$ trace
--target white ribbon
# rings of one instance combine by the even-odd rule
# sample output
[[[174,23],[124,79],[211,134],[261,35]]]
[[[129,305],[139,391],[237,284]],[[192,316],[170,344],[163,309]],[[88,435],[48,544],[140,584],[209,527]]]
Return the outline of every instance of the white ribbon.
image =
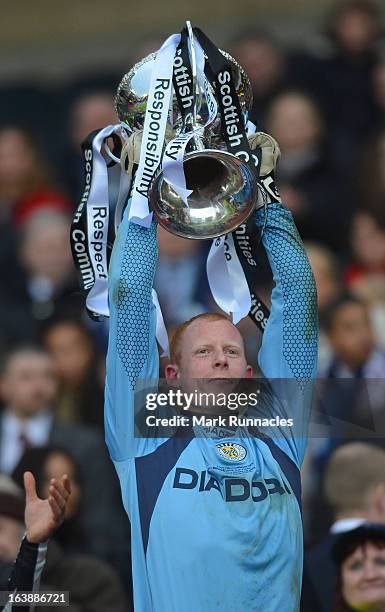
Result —
[[[177,137],[169,142],[165,150],[162,162],[162,169],[164,178],[173,189],[182,199],[185,204],[188,205],[187,198],[193,191],[186,188],[186,183],[183,165],[183,161],[187,144],[195,133],[193,131],[185,134],[181,134]]]
[[[207,260],[207,273],[209,285],[214,299],[217,304],[223,311],[232,316],[233,323],[236,324],[243,318],[247,316],[251,307],[251,298],[249,289],[243,269],[239,261],[235,248],[232,235],[228,234],[213,241]]]
[[[232,319],[234,324],[238,323],[241,319],[247,316],[251,308],[251,299],[250,292],[243,269],[241,265],[234,246],[232,235],[228,234],[227,236],[214,240],[208,255],[207,262],[207,273],[209,285],[214,299],[218,306],[225,312],[232,315]],[[249,120],[246,126],[247,135],[255,134],[256,129],[256,125]]]
[[[148,191],[155,173],[161,161],[166,127],[173,88],[172,78],[173,72],[173,62],[176,48],[180,40],[180,34],[174,34],[167,39],[157,53],[151,77],[150,91],[148,95],[139,165],[133,187],[131,208],[129,212],[129,220],[147,228],[151,225],[152,215],[149,211],[148,204]]]
[[[105,159],[101,153],[101,148],[105,139],[113,133],[120,133],[120,125],[109,125],[98,133],[92,142],[93,156],[93,170],[90,190],[87,202],[88,247],[95,278],[95,282],[88,294],[86,301],[87,308],[97,314],[108,317],[110,313],[108,301],[108,276],[107,243],[109,220],[109,203],[108,172]],[[169,356],[169,348],[168,337],[156,291],[152,289],[152,300],[156,310],[156,338],[163,352],[161,356]],[[127,200],[130,183],[129,177],[121,169],[120,174],[119,192],[115,215],[115,232],[121,220],[124,206]]]
[[[218,110],[217,103],[211,92],[206,78],[204,72],[204,65],[205,61],[203,49],[195,37],[194,41],[196,52],[197,79],[201,89],[203,89],[208,109],[208,118],[204,126],[198,126],[189,132],[181,134],[168,143],[163,156],[162,169],[164,178],[178,195],[182,198],[183,202],[188,206],[188,197],[193,191],[186,188],[186,184],[183,163],[186,148],[189,141],[195,136],[199,137],[202,136],[204,129],[212,123],[217,115]]]
[[[108,297],[108,275],[107,244],[109,217],[109,206],[108,173],[105,159],[100,151],[104,140],[114,132],[120,131],[120,124],[107,126],[96,135],[92,142],[93,158],[93,166],[91,184],[87,202],[87,230],[88,250],[94,273],[95,281],[86,298],[86,305],[89,310],[103,316],[109,316]]]
[[[168,336],[160,306],[156,290],[152,288],[152,301],[156,309],[156,338],[158,343],[162,350],[161,357],[170,357],[169,347],[169,343]]]
[[[233,323],[236,324],[243,318],[247,316],[251,308],[251,299],[250,292],[243,269],[240,262],[235,248],[232,234],[228,234],[225,238],[225,245],[228,244],[228,249],[226,253],[226,261],[233,295],[234,305],[232,312]]]
[[[131,178],[127,174],[127,173],[121,170],[120,173],[120,180],[119,193],[118,198],[116,203],[114,219],[114,229],[116,234],[119,225],[122,219],[125,205],[126,205],[130,187],[131,183]]]

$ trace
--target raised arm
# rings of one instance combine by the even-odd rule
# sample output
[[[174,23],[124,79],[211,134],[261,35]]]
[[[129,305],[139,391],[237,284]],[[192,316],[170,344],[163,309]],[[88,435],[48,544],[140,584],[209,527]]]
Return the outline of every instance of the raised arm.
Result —
[[[159,359],[156,341],[156,310],[152,302],[152,289],[157,257],[156,225],[153,221],[150,230],[129,222],[127,208],[124,217],[119,227],[110,262],[109,279],[109,304],[110,308],[109,341],[106,369],[105,404],[105,432],[106,442],[112,459],[116,462],[122,461],[149,452],[149,445],[154,445],[157,441],[134,437],[134,392],[136,382],[141,379],[157,380],[159,373]]]
[[[68,500],[71,490],[70,481],[65,474],[60,480],[50,479],[49,498],[41,499],[37,496],[35,479],[31,472],[25,472],[24,477],[24,484],[26,497],[25,510],[25,518],[26,534],[22,541],[17,558],[8,581],[8,589],[16,600],[18,592],[23,591],[38,593],[42,574],[45,564],[48,540],[62,523],[64,519]],[[3,607],[3,612],[10,612],[14,609],[22,612],[33,611],[35,606],[23,606],[19,603],[17,608],[10,602]]]
[[[287,210],[279,203],[272,203],[267,206],[267,219],[262,239],[272,271],[275,285],[272,292],[272,304],[271,313],[263,337],[262,345],[259,354],[259,364],[265,377],[270,378],[293,378],[299,380],[315,378],[317,363],[318,328],[317,317],[317,297],[314,277],[304,247],[293,220],[291,212]],[[259,209],[256,214],[256,223],[261,229],[264,225],[265,217],[264,209]]]
[[[273,273],[274,285],[271,298],[272,303],[271,312],[264,333],[258,360],[262,373],[270,382],[273,394],[260,409],[271,416],[279,416],[286,419],[293,419],[293,428],[273,428],[268,434],[274,436],[276,442],[300,467],[304,456],[314,380],[316,376],[318,340],[317,296],[314,278],[303,244],[293,220],[291,212],[283,207],[274,184],[274,168],[277,156],[265,155],[268,162],[261,170],[261,186],[268,206],[256,211],[256,225],[263,230],[262,241]],[[262,141],[269,152],[269,140],[277,144],[267,135]]]

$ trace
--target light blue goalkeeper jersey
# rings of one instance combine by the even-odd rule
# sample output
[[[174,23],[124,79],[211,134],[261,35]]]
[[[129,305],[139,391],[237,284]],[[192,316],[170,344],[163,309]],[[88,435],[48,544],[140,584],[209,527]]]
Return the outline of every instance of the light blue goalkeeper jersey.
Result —
[[[254,437],[245,430],[233,437],[230,432],[213,430],[202,437],[138,438],[134,436],[134,390],[137,379],[157,379],[159,362],[155,333],[156,315],[151,296],[157,253],[155,224],[148,230],[130,223],[126,213],[119,229],[110,264],[110,333],[107,363],[105,421],[106,441],[120,480],[123,502],[131,522],[134,595],[135,612],[293,612],[299,609],[303,558],[303,541],[300,502],[300,467],[304,456],[310,399],[308,389],[301,381],[315,377],[317,353],[316,291],[311,269],[290,213],[279,204],[269,205],[263,241],[274,276],[275,286],[272,293],[272,308],[259,354],[259,365],[266,379],[293,379],[288,393],[277,401],[262,403],[267,416],[278,415],[295,420],[295,429],[285,428],[267,438]],[[257,211],[256,222],[261,228],[264,223],[264,211]]]

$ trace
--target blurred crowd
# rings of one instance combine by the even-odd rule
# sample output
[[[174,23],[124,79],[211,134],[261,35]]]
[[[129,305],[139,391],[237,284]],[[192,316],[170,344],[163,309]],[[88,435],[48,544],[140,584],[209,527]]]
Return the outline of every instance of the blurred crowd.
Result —
[[[319,391],[323,398],[304,467],[304,519],[306,544],[310,551],[308,575],[320,568],[320,557],[314,557],[314,547],[328,545],[330,525],[355,515],[385,523],[385,390],[381,380],[385,378],[385,58],[384,37],[385,13],[368,0],[348,0],[338,3],[320,28],[317,48],[286,48],[267,31],[247,29],[223,45],[245,69],[252,83],[254,98],[250,119],[278,140],[282,154],[277,173],[283,203],[292,211],[309,256],[317,283],[320,327],[319,375],[327,380],[349,380],[349,388],[337,385]],[[69,226],[84,186],[81,142],[93,130],[116,122],[113,97],[121,75],[118,71],[56,87],[14,82],[0,97],[0,333],[1,380],[0,453],[0,539],[1,581],[15,555],[13,517],[1,509],[2,492],[21,496],[22,473],[28,468],[35,474],[40,494],[44,496],[49,480],[65,472],[70,476],[74,490],[65,521],[52,544],[47,580],[51,588],[62,588],[60,563],[80,565],[67,588],[77,594],[79,611],[87,598],[98,596],[92,573],[100,571],[107,589],[111,587],[120,603],[107,609],[130,609],[130,526],[122,508],[118,483],[103,442],[103,385],[108,323],[94,323],[86,315],[70,252]],[[206,281],[205,262],[209,244],[178,238],[159,229],[159,261],[155,283],[168,330],[196,314],[215,309]],[[242,322],[249,362],[255,364],[260,338],[249,320]],[[272,283],[261,252],[260,295],[268,301]],[[317,611],[314,601],[319,597],[321,609],[332,610],[321,593],[311,591],[312,611]],[[316,435],[327,420],[333,418],[333,434]],[[78,561],[87,557],[100,560],[95,571]],[[132,62],[153,49],[149,48],[142,54],[132,52]],[[363,405],[357,385],[367,396]]]

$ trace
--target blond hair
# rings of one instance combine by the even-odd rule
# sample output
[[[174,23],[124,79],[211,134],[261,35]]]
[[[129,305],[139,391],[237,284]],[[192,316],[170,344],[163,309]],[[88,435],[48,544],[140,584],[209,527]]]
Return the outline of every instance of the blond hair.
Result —
[[[214,322],[222,320],[232,323],[229,317],[223,314],[219,313],[202,313],[204,314],[197,315],[191,318],[185,322],[181,324],[175,329],[170,342],[170,357],[171,363],[179,364],[181,355],[181,345],[183,336],[187,328],[193,323],[198,320],[206,320]]]
[[[358,442],[352,442],[339,447],[331,456],[325,472],[324,485],[324,492],[326,499],[336,514],[347,513],[354,511],[367,511],[368,497],[375,486],[381,483],[385,483],[385,451],[380,448],[370,444]]]

